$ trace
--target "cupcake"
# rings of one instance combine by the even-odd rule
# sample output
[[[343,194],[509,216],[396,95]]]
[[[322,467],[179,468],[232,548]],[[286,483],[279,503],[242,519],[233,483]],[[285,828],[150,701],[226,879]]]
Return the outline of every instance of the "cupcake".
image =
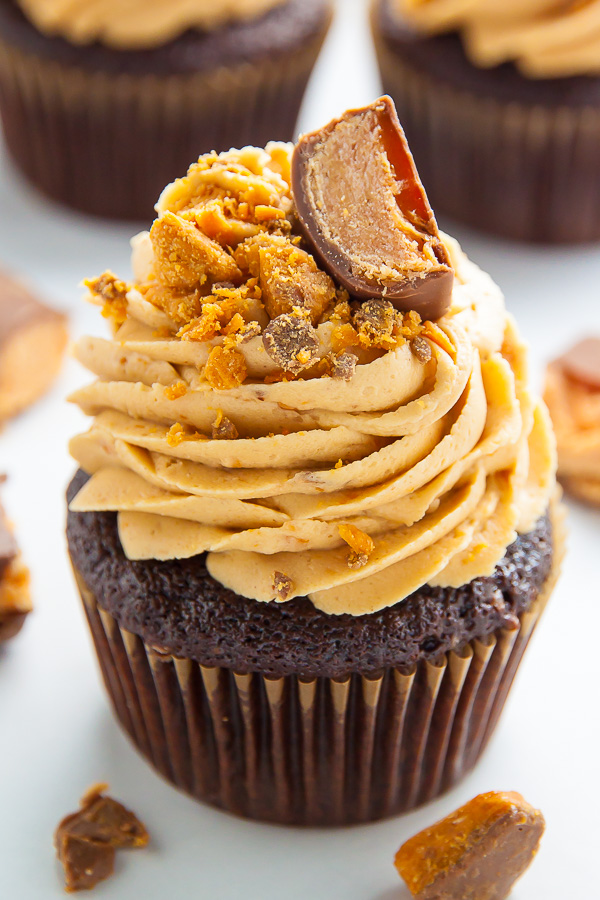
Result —
[[[45,194],[76,209],[99,216],[150,221],[158,192],[201,153],[275,139],[291,141],[305,88],[331,20],[331,0],[159,0],[149,6],[140,0],[123,4],[115,0],[0,0],[0,107],[7,146],[16,165]]]
[[[600,5],[595,1],[558,3],[553,0],[502,3],[493,0],[373,0],[372,25],[384,88],[392,95],[435,209],[467,224],[513,239],[553,243],[591,242],[600,240],[600,172],[597,162],[600,152]]]
[[[133,280],[127,283],[108,271],[87,283],[90,298],[112,322],[112,338],[85,337],[76,344],[75,355],[98,379],[70,397],[94,422],[69,447],[80,468],[69,489],[68,548],[104,678],[116,715],[138,749],[165,778],[196,797],[240,815],[284,823],[327,825],[363,822],[409,810],[452,786],[474,765],[492,733],[523,653],[553,587],[562,551],[555,497],[555,451],[547,411],[528,385],[526,349],[493,281],[464,256],[457,243],[439,232],[389,97],[301,139],[296,148],[280,144],[204,156],[161,194],[152,229],[133,240]]]

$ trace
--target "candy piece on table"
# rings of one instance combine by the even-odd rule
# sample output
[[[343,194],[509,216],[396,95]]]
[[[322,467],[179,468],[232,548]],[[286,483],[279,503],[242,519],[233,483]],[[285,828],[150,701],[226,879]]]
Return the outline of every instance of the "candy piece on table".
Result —
[[[391,99],[383,97],[363,109],[351,110],[319,131],[303,136],[295,148],[292,164],[292,190],[301,227],[318,260],[352,297],[362,300],[384,297],[401,310],[415,310],[424,319],[438,319],[450,306],[454,275],[450,260]]]
[[[555,362],[564,370],[567,375],[592,389],[600,390],[600,337],[590,337],[579,341]]]
[[[0,422],[13,417],[35,401],[48,390],[59,370],[67,340],[66,320],[64,316],[40,303],[28,288],[7,274],[0,271]]]
[[[4,511],[0,505],[0,643],[8,640],[16,635],[21,629],[27,615],[31,610],[32,606],[29,588],[29,573],[21,558],[13,533],[5,516]]]
[[[55,844],[58,857],[65,871],[65,887],[68,892],[92,888],[113,873],[115,849],[145,847],[149,838],[145,827],[134,814],[120,803],[104,793],[108,786],[104,784],[98,784],[89,789],[82,798],[79,810],[62,819],[55,832]]]
[[[558,472],[561,483],[568,493],[588,504],[600,506],[600,337],[589,337],[578,342],[557,359],[550,363],[547,369],[544,396],[555,430],[558,455]]]
[[[540,811],[535,809],[516,792],[489,792],[478,796],[445,818],[408,840],[396,854],[395,865],[416,900],[505,900],[516,881],[527,869],[537,852],[545,827],[545,821]]]

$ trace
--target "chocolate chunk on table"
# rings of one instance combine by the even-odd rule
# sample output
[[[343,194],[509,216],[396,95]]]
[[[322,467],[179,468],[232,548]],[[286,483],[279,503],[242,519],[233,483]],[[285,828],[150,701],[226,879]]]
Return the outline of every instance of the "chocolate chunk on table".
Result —
[[[384,297],[402,311],[416,310],[423,319],[438,319],[450,306],[454,273],[392,100],[384,96],[370,106],[348,112],[319,131],[303,136],[294,150],[292,166],[292,191],[303,233],[323,267],[354,297],[360,300]]]
[[[0,422],[18,414],[47,391],[58,372],[67,342],[66,320],[64,316],[40,303],[28,288],[4,272],[0,272]]]
[[[504,900],[510,892],[515,881],[524,873],[536,854],[545,826],[543,815],[525,801],[520,794],[512,792],[491,792],[478,796],[450,815],[408,840],[396,854],[395,865],[416,900]]]
[[[80,810],[66,816],[58,825],[55,835],[57,855],[65,870],[65,887],[68,892],[92,888],[113,873],[115,849],[143,847],[148,843],[149,837],[145,827],[134,814],[120,803],[104,793],[108,785],[100,784],[93,787],[82,797]]]

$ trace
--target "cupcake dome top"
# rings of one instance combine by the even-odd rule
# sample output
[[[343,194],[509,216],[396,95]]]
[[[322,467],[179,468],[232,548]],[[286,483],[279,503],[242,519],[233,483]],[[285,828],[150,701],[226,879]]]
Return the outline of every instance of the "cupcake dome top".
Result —
[[[440,236],[455,273],[450,309],[436,321],[423,321],[414,310],[400,311],[384,294],[361,302],[349,294],[315,257],[298,222],[291,184],[291,145],[271,144],[264,150],[252,148],[204,156],[161,194],[152,230],[134,239],[134,281],[125,284],[109,272],[88,283],[90,297],[113,323],[113,339],[83,338],[75,354],[98,378],[71,398],[94,419],[91,431],[72,440],[71,452],[91,478],[70,504],[73,511],[117,510],[122,545],[129,559],[178,559],[206,553],[209,572],[223,585],[252,600],[282,602],[305,594],[323,612],[361,615],[396,604],[424,584],[456,586],[492,572],[517,533],[529,531],[546,509],[555,484],[554,446],[545,407],[529,390],[525,350],[494,283],[465,257],[454,240]]]
[[[600,74],[600,2],[596,0],[507,0],[503,3],[496,0],[390,0],[398,13],[428,34],[459,29],[470,61],[478,67],[489,67],[513,61],[525,76],[533,78],[549,78]]]
[[[49,35],[58,35],[75,44],[88,44],[97,41],[118,49],[140,49],[163,45],[190,29],[213,30],[229,22],[249,20],[259,17],[275,7],[283,4],[285,0],[178,0],[132,0],[126,3],[121,0],[18,0],[19,4],[32,23],[42,32]]]

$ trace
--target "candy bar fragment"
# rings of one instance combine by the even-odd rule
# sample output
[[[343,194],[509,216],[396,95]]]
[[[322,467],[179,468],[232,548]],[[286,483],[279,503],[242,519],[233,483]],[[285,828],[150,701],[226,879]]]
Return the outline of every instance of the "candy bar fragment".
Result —
[[[410,839],[399,850],[395,859],[395,866],[416,900],[504,900],[510,892],[514,883],[526,870],[537,852],[545,826],[543,815],[525,801],[520,794],[512,792],[490,792],[476,797],[458,810]]]
[[[304,235],[320,263],[351,296],[360,300],[386,298],[402,311],[415,310],[424,319],[439,319],[450,307],[454,276],[450,261],[392,101],[389,97],[382,97],[370,106],[348,112],[319,131],[303,136],[295,148],[292,166],[292,189],[298,215]]]
[[[58,372],[67,342],[67,330],[64,316],[40,303],[26,287],[5,273],[0,272],[0,422],[18,414],[47,391]]]

